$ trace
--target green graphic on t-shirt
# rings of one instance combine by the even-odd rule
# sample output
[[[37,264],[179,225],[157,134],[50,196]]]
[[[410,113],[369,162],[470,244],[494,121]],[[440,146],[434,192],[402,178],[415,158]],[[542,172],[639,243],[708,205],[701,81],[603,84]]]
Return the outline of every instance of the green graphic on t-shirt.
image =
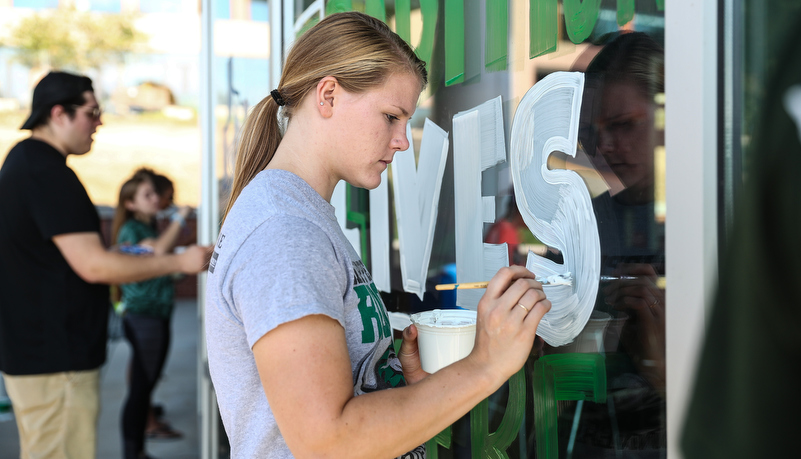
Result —
[[[372,343],[391,336],[391,329],[388,316],[379,295],[374,283],[372,283],[355,286],[354,290],[357,294],[359,298],[359,303],[358,308],[360,312],[363,325],[362,336],[362,343]],[[379,331],[376,338],[376,329]]]
[[[405,386],[405,380],[403,374],[391,366],[390,359],[393,355],[395,351],[392,351],[390,345],[382,356],[378,363],[378,367],[377,371],[378,375],[381,379],[392,387]]]

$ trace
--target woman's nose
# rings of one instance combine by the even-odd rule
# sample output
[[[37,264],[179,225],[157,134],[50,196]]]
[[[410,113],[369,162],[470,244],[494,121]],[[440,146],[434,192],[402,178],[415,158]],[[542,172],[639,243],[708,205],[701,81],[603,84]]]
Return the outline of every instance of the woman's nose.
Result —
[[[602,154],[610,152],[614,150],[614,136],[607,130],[602,128],[598,129],[596,149]]]
[[[392,149],[399,151],[403,151],[408,149],[410,144],[408,139],[406,135],[406,131],[405,126],[402,131],[396,133],[393,137],[391,144]]]

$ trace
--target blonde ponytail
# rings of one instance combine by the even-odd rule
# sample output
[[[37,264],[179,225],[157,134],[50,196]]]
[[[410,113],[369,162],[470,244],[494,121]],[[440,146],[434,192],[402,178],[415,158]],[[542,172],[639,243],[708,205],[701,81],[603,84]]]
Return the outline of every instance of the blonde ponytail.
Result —
[[[260,172],[265,169],[275,154],[281,139],[280,130],[278,124],[278,107],[274,100],[271,96],[267,96],[252,108],[241,131],[237,152],[234,177],[230,195],[223,216],[223,221],[241,192],[248,183]]]

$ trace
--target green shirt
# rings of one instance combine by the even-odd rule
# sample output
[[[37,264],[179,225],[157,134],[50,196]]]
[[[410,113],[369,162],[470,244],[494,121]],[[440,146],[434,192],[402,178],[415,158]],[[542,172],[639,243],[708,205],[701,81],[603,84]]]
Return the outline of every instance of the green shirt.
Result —
[[[125,312],[129,312],[137,314],[165,318],[170,318],[174,302],[174,286],[171,276],[163,276],[144,281],[121,285],[123,303]],[[138,220],[130,219],[124,223],[119,232],[117,239],[117,244],[137,244],[145,239],[151,238],[155,239],[157,235],[155,228]]]

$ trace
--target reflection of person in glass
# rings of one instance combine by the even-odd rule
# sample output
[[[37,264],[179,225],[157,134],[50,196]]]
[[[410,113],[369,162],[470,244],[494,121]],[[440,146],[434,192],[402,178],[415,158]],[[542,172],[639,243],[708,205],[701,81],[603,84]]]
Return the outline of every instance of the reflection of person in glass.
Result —
[[[656,97],[664,91],[664,60],[662,48],[644,33],[623,33],[608,43],[591,62],[586,72],[586,86],[580,136],[582,146],[599,171],[620,183],[592,200],[601,242],[601,276],[613,276],[617,280],[601,281],[596,307],[597,313],[610,315],[612,319],[606,333],[608,404],[588,408],[581,421],[590,420],[579,433],[581,439],[590,452],[600,449],[626,450],[626,457],[635,452],[635,457],[648,457],[664,453],[665,441],[664,415],[665,365],[664,311],[665,303],[664,288],[658,280],[664,275],[664,221],[655,210],[655,149],[662,144],[662,134],[655,128]],[[618,332],[615,323],[624,324]]]

